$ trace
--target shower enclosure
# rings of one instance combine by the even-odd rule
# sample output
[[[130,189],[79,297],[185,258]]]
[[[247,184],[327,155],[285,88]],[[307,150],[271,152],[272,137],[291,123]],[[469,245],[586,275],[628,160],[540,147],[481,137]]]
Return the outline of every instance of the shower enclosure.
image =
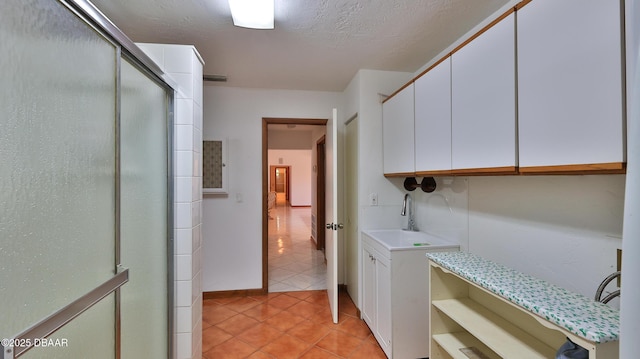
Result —
[[[173,91],[160,70],[85,0],[3,0],[0,6],[0,41],[3,52],[0,58],[0,239],[0,316],[1,358],[169,358],[172,352],[173,310],[173,238],[172,147]]]

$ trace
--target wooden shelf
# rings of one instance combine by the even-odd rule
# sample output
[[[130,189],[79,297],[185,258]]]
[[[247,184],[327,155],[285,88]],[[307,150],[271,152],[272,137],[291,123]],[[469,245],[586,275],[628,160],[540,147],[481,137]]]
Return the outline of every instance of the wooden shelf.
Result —
[[[463,332],[459,332],[457,333],[450,333],[433,335],[433,340],[455,359],[469,359],[469,357],[462,352],[461,349],[474,347],[478,349],[486,357],[492,359],[501,359],[499,355],[496,354],[485,345],[469,333]],[[484,358],[481,355],[480,358]]]
[[[441,311],[490,348],[503,358],[551,358],[555,357],[556,350],[550,347],[522,330],[503,318],[479,304],[468,298],[462,298],[432,301],[432,305]]]

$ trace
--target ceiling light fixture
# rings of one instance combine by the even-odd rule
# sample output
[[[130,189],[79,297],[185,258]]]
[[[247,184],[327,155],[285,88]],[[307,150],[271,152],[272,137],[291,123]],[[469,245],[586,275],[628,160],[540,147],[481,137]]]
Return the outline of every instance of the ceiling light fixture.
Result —
[[[236,26],[255,29],[274,29],[274,0],[228,0],[234,24]]]

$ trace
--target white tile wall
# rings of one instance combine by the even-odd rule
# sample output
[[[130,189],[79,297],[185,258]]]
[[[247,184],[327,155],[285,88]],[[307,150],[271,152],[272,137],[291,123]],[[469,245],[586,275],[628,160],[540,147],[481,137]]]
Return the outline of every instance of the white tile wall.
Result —
[[[191,218],[192,222],[191,223],[191,227],[195,227],[199,224],[201,223],[201,201],[191,202]]]
[[[193,123],[195,127],[202,130],[203,118],[202,106],[195,104],[193,108],[194,108],[195,113],[194,111],[193,117],[194,123]],[[199,109],[196,112],[195,109]]]
[[[175,223],[176,229],[185,229],[192,228],[192,203],[175,203]]]
[[[193,140],[194,150],[199,153],[202,153],[202,145],[203,147],[202,138],[202,132],[200,128],[195,127],[193,134]]]
[[[181,151],[185,151],[194,150],[194,141],[195,133],[194,129],[192,125],[175,125],[175,131],[174,135],[176,140],[175,149]]]
[[[192,190],[193,180],[188,177],[179,177],[174,179],[174,184],[175,188],[174,199],[176,203],[187,202],[192,202]]]
[[[181,90],[178,94],[178,98],[193,99],[193,75],[186,73],[172,73],[171,76],[178,84]]]
[[[191,192],[192,196],[192,200],[197,200],[197,198],[202,198],[202,180],[201,178],[193,177],[192,180],[191,186],[192,186]]]
[[[193,159],[194,155],[194,151],[175,151],[174,156],[175,154],[175,175],[178,177],[193,177],[194,170],[193,167],[194,160]]]
[[[176,125],[193,125],[195,117],[194,110],[194,105],[192,99],[175,99],[176,107],[176,115],[174,121]]]
[[[193,276],[192,265],[192,255],[191,254],[187,255],[175,255],[175,277],[177,281],[184,280],[191,280]]]
[[[195,333],[189,332],[185,332],[181,333],[176,333],[176,337],[177,356],[181,359],[184,358],[197,358],[193,354],[193,349],[191,344],[193,340],[193,334]]]
[[[177,307],[183,307],[190,306],[194,299],[192,296],[193,293],[192,288],[192,281],[176,281],[176,303],[175,303]]]
[[[176,247],[175,254],[178,255],[193,254],[193,229],[177,229],[176,232],[175,239]]]
[[[176,359],[200,359],[202,355],[202,323],[201,246],[201,219],[202,197],[201,187],[202,127],[202,59],[193,46],[183,45],[149,44],[138,44],[141,49],[165,71],[178,85],[175,102],[174,137],[175,150],[174,155],[175,240],[175,280],[176,330],[175,334],[176,352]]]

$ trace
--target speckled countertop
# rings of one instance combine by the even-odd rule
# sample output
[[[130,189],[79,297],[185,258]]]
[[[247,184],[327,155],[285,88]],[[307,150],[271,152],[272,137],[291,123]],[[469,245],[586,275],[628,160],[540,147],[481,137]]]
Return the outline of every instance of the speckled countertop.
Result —
[[[619,340],[619,311],[607,305],[525,274],[467,252],[441,252],[427,254],[428,258],[442,267],[492,292],[549,321],[558,325],[575,334],[592,342],[599,343]]]

